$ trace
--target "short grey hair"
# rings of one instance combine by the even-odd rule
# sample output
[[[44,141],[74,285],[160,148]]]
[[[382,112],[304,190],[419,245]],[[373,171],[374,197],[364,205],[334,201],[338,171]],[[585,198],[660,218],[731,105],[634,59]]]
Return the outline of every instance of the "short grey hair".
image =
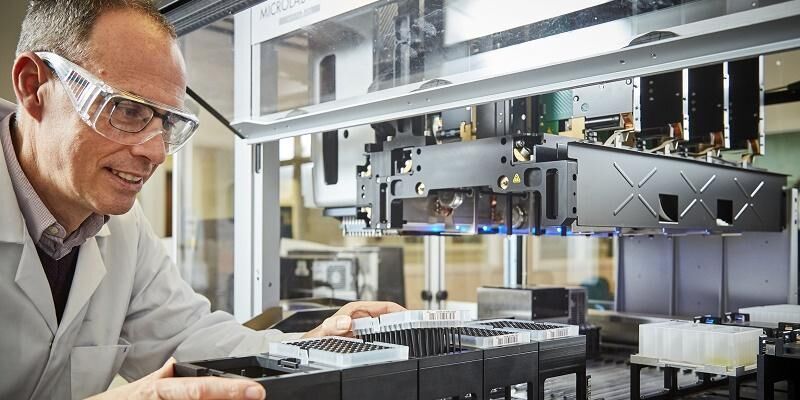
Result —
[[[22,24],[20,37],[16,50],[16,55],[29,51],[45,51],[52,52],[79,63],[88,59],[90,55],[87,43],[93,27],[98,17],[104,12],[112,10],[129,9],[139,13],[153,22],[172,38],[176,38],[176,33],[173,27],[160,12],[152,0],[30,0],[28,5],[27,12]]]

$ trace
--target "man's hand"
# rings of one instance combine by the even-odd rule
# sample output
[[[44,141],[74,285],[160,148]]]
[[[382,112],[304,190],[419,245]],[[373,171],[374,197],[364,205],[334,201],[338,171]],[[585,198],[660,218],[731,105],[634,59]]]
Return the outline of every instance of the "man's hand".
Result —
[[[376,317],[383,314],[406,310],[401,306],[392,302],[382,302],[360,301],[348,303],[339,309],[334,315],[328,318],[319,326],[303,335],[303,338],[310,338],[328,336],[352,336],[351,327],[352,319],[366,317]]]
[[[97,395],[88,400],[126,399],[145,400],[176,400],[180,399],[199,400],[226,400],[230,399],[261,400],[265,398],[264,388],[259,384],[249,380],[212,377],[173,378],[173,366],[175,359],[171,358],[163,367],[144,378]]]

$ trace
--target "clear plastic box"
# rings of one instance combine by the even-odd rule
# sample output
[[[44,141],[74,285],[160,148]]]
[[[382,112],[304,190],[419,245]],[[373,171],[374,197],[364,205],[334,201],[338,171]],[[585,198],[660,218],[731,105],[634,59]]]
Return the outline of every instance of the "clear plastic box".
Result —
[[[740,313],[745,313],[750,315],[750,321],[773,323],[785,322],[796,323],[800,323],[800,305],[782,304],[778,305],[772,305],[752,307],[742,308],[738,309]]]
[[[676,361],[682,361],[683,353],[682,333],[683,329],[687,329],[691,323],[683,322],[679,322],[663,327],[661,339],[661,349],[660,358]]]
[[[662,346],[664,329],[673,325],[686,323],[679,321],[667,321],[663,322],[659,322],[639,325],[639,354],[643,356],[655,358],[663,358]]]
[[[704,325],[693,324],[681,330],[682,354],[681,360],[694,364],[704,364],[704,336],[707,330]]]
[[[715,326],[714,329],[710,329],[705,332],[705,351],[704,364],[728,367],[748,366],[756,363],[756,359],[758,352],[758,343],[762,330],[757,328],[753,328],[726,326]]]
[[[719,366],[730,368],[755,364],[758,351],[758,340],[763,331],[759,328],[739,327],[732,326],[697,324],[688,322],[670,321],[650,324],[643,324],[639,326],[639,355],[672,362],[699,365]]]

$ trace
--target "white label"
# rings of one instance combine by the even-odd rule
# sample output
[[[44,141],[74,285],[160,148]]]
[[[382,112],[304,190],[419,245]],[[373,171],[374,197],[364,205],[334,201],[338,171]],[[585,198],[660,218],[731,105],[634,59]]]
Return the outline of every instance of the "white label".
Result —
[[[267,0],[251,9],[251,25],[252,29],[251,44],[257,44],[272,39],[293,31],[356,9],[377,1],[378,0]]]
[[[519,338],[517,334],[507,334],[509,335],[497,336],[493,337],[493,341],[494,341],[493,345],[500,346],[519,343]]]
[[[459,320],[457,311],[447,310],[436,310],[434,311],[427,311],[423,316],[423,320],[428,321],[455,321]]]

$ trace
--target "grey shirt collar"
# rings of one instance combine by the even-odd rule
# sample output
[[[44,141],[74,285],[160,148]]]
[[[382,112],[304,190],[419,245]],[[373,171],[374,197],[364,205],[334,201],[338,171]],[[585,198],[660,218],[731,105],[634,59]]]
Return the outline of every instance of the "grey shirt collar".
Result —
[[[5,160],[12,183],[13,188],[28,231],[37,246],[48,255],[57,260],[62,258],[71,251],[74,247],[82,245],[86,240],[96,235],[108,220],[108,216],[93,213],[77,229],[68,236],[64,227],[58,223],[52,213],[48,210],[22,170],[15,153],[11,136],[11,127],[14,122],[14,113],[11,113],[0,121],[0,139]]]

